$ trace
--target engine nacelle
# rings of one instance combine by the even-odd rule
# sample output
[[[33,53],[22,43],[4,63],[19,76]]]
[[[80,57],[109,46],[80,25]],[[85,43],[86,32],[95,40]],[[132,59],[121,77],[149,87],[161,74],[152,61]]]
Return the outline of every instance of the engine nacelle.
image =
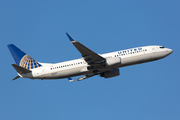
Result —
[[[121,58],[119,57],[114,57],[112,58],[106,58],[106,66],[110,66],[114,65],[122,63],[121,62]]]
[[[118,76],[120,75],[119,69],[113,69],[115,70],[111,70],[100,74],[101,78],[102,77],[108,78]]]

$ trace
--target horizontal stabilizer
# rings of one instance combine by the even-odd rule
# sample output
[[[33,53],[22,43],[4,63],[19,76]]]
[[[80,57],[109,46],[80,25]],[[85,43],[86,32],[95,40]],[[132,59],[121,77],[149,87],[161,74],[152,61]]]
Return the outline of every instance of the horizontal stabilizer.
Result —
[[[12,80],[15,80],[21,77],[19,75]]]
[[[12,65],[18,73],[23,74],[25,74],[31,72],[31,70],[24,68],[15,64],[12,64]]]

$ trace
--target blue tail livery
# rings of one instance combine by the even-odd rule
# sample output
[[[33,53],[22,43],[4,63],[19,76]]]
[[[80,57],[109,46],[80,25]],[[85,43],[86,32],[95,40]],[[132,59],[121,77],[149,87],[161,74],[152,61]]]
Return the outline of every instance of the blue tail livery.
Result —
[[[41,64],[40,64],[35,60],[28,55],[13,44],[9,44],[8,47],[17,65],[21,66],[22,67],[27,69],[31,69],[36,68],[42,66]]]

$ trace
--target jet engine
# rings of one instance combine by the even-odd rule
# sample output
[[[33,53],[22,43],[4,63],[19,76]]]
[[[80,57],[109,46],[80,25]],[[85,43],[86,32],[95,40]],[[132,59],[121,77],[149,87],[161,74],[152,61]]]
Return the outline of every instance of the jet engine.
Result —
[[[120,75],[119,69],[115,69],[113,70],[109,70],[111,71],[104,72],[100,74],[101,77],[108,78],[118,76]]]
[[[121,62],[121,58],[119,57],[114,57],[112,58],[106,58],[106,66],[110,66],[114,65],[122,63]]]

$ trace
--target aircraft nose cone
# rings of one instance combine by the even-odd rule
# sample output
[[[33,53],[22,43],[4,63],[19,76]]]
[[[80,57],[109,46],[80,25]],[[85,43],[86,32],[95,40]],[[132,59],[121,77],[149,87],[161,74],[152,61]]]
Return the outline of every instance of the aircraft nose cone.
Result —
[[[168,49],[167,47],[167,51],[170,55],[173,51],[172,49]]]

